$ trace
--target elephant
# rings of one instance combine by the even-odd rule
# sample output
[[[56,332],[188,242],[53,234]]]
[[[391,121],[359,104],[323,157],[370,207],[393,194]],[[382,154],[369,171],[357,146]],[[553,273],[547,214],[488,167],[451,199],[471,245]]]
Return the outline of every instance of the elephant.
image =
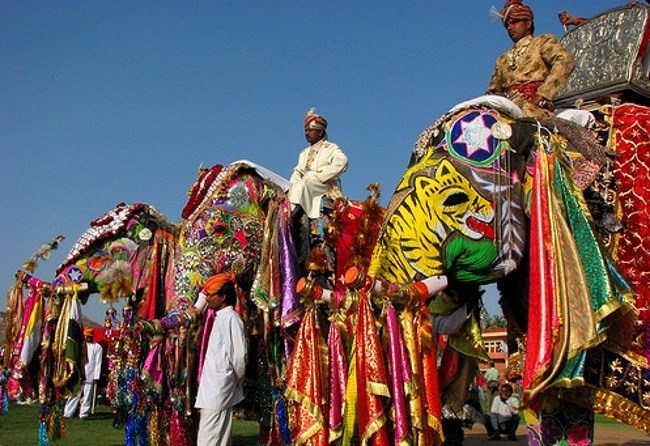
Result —
[[[293,347],[292,339],[304,310],[295,291],[299,272],[305,267],[313,278],[344,287],[339,278],[350,265],[363,265],[360,259],[368,259],[384,210],[377,204],[378,186],[369,186],[372,196],[363,203],[342,199],[329,203],[324,220],[331,223],[315,251],[328,253],[326,257],[310,256],[307,266],[298,263],[289,225],[290,211],[285,195],[287,182],[264,168],[245,160],[223,167],[219,165],[200,171],[182,213],[183,220],[174,224],[149,204],[120,204],[91,223],[89,229],[82,234],[59,267],[51,289],[75,290],[61,298],[84,302],[95,292],[109,306],[105,323],[110,374],[106,393],[116,413],[114,424],[125,429],[127,445],[161,441],[176,444],[192,444],[196,427],[193,409],[198,373],[208,336],[212,312],[201,315],[199,293],[206,278],[222,271],[235,271],[239,292],[237,310],[245,320],[251,353],[243,415],[261,419],[261,436],[278,436],[288,420],[282,418],[283,396],[282,374]],[[120,318],[113,306],[122,298],[128,299]],[[53,395],[42,403],[52,405],[55,399]]]
[[[523,376],[524,404],[528,411],[542,413],[541,423],[529,427],[529,440],[551,444],[564,438],[593,440],[593,411],[649,431],[650,412],[646,403],[648,367],[647,322],[638,317],[646,298],[639,298],[641,280],[630,281],[615,262],[618,254],[606,245],[608,239],[625,237],[611,203],[613,188],[603,188],[604,177],[625,170],[590,131],[561,118],[525,119],[505,98],[486,96],[460,104],[426,128],[417,140],[409,164],[392,197],[367,273],[367,285],[379,306],[387,297],[411,301],[418,291],[414,284],[425,283],[422,302],[415,302],[433,314],[444,315],[463,304],[475,309],[462,330],[450,336],[438,371],[443,423],[459,418],[479,361],[488,361],[480,335],[478,304],[481,285],[496,282],[501,293],[500,302],[508,322],[511,376]],[[447,430],[447,444],[463,443],[458,422],[455,429]],[[625,404],[629,411],[609,410],[607,400]]]
[[[82,234],[57,270],[57,276],[47,289],[68,291],[57,298],[58,307],[63,302],[85,303],[91,294],[98,293],[102,302],[109,304],[105,324],[110,374],[107,394],[116,412],[115,424],[126,428],[127,444],[143,444],[166,437],[174,444],[192,444],[194,427],[191,415],[196,383],[195,378],[202,356],[200,345],[205,345],[209,331],[203,332],[204,322],[213,317],[210,309],[204,317],[195,306],[199,292],[206,278],[222,271],[232,271],[236,274],[239,299],[237,309],[245,319],[251,347],[260,356],[252,355],[251,374],[264,367],[270,384],[273,365],[264,361],[274,360],[265,342],[283,337],[274,323],[282,318],[279,302],[284,299],[288,308],[296,296],[292,284],[283,290],[278,270],[285,270],[282,259],[291,249],[286,220],[289,213],[285,193],[288,182],[272,172],[243,159],[227,166],[216,165],[209,169],[200,169],[197,180],[190,189],[188,201],[183,210],[181,223],[173,223],[147,203],[120,204],[91,223],[89,228]],[[54,311],[50,308],[46,319],[56,325],[73,315],[70,311]],[[120,320],[113,305],[121,298],[128,298]],[[293,316],[286,317],[282,329],[289,328],[299,313],[296,303]],[[57,390],[42,402],[52,407]],[[251,397],[251,406],[264,410],[263,404]],[[53,387],[63,390],[63,382]]]

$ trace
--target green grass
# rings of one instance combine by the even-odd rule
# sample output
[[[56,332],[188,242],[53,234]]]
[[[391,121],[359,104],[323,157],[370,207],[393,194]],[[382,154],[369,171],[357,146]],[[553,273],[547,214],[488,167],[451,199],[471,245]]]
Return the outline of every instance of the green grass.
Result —
[[[112,427],[113,416],[109,408],[103,405],[98,405],[95,415],[83,421],[76,418],[65,420],[66,434],[64,438],[51,442],[51,445],[69,446],[78,445],[105,446],[119,446],[124,445],[124,430]],[[0,446],[16,446],[29,445],[33,446],[38,444],[38,405],[21,405],[11,404],[8,414],[0,416]],[[233,446],[249,446],[257,444],[258,432],[258,426],[257,422],[235,420],[233,430]]]

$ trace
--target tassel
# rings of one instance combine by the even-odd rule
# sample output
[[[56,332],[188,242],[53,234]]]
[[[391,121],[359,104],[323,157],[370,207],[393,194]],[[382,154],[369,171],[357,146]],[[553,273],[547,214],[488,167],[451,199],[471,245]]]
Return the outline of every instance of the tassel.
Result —
[[[2,409],[0,410],[0,414],[5,414],[9,413],[9,402],[8,393],[6,389],[7,388],[3,386],[2,393]]]
[[[289,419],[287,411],[287,403],[285,398],[282,395],[277,402],[276,409],[276,413],[280,434],[280,439],[283,445],[287,445],[292,444],[291,432],[289,426]]]
[[[182,421],[180,417],[180,412],[177,410],[172,410],[172,416],[170,422],[170,444],[177,446],[187,446],[188,444],[185,431],[183,427]]]
[[[7,385],[8,377],[8,369],[0,370],[0,415],[7,414],[9,411],[9,402]]]
[[[48,435],[47,427],[45,421],[41,421],[40,423],[39,421],[39,439],[38,446],[50,446],[50,443]]]
[[[47,418],[47,407],[44,403],[39,410],[39,432],[38,436],[39,440],[39,446],[50,446],[50,442],[46,420]]]
[[[161,440],[160,423],[160,414],[158,408],[158,406],[154,404],[152,406],[149,424],[150,446],[161,446],[162,442]]]

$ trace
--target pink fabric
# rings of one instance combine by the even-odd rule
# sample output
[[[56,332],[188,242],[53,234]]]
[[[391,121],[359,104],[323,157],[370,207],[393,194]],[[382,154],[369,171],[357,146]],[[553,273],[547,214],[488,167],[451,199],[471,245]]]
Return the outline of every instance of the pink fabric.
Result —
[[[394,414],[394,444],[398,445],[409,435],[408,412],[404,388],[405,383],[411,381],[411,371],[407,358],[404,343],[400,331],[394,306],[390,305],[386,309],[386,313],[385,317],[388,337],[388,350],[390,369],[390,383]]]

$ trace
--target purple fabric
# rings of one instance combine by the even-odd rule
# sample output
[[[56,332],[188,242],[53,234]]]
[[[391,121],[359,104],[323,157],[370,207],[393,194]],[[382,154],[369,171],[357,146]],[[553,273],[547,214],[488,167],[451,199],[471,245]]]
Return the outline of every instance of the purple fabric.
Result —
[[[288,225],[285,218],[281,218],[279,222],[280,226],[279,230],[280,256],[281,267],[284,274],[281,301],[281,326],[284,331],[299,322],[302,312],[299,301],[299,297],[295,290],[297,281],[296,253],[292,238],[288,229]],[[290,357],[292,350],[289,340],[285,336],[285,348],[286,360]]]

